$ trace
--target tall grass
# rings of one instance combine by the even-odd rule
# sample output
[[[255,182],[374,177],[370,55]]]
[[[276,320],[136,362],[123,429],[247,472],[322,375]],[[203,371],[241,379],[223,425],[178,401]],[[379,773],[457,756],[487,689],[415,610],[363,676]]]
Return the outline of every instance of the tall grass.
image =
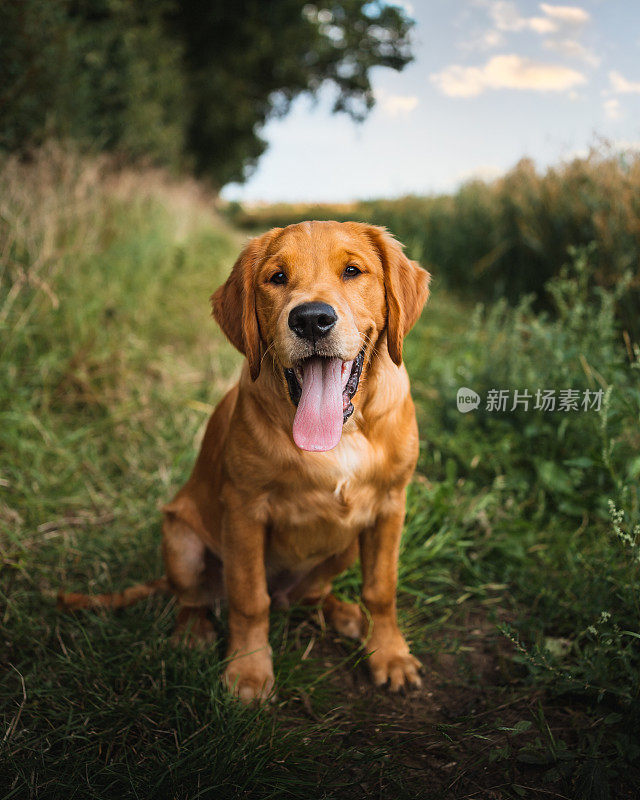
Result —
[[[114,512],[111,506],[120,493],[113,483],[139,463],[138,475],[155,469],[153,457],[141,443],[159,435],[153,428],[154,404],[168,403],[179,374],[183,382],[193,381],[194,361],[215,387],[225,386],[232,363],[224,343],[196,324],[185,330],[182,320],[197,312],[191,292],[198,295],[200,319],[207,319],[207,294],[222,278],[221,260],[232,248],[227,238],[213,229],[211,211],[205,228],[206,214],[198,196],[184,206],[185,185],[173,189],[153,172],[137,179],[110,171],[106,162],[80,161],[62,148],[41,151],[27,166],[10,157],[2,164],[0,251],[0,408],[3,413],[1,470],[9,498],[2,513],[20,524],[11,527],[12,539],[23,544],[34,537],[33,526],[81,512],[100,519]],[[201,417],[181,406],[164,421],[179,428],[180,417]],[[107,441],[115,446],[106,462],[95,468]],[[189,229],[189,249],[183,244]]]

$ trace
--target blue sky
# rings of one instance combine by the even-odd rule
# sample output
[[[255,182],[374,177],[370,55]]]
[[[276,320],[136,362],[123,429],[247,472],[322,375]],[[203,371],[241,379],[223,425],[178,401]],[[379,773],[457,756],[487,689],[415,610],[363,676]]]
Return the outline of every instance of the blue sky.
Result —
[[[449,191],[471,177],[495,178],[526,155],[542,167],[586,152],[602,138],[621,148],[640,149],[640,2],[636,0],[586,0],[577,5],[508,0],[414,0],[402,3],[417,22],[413,32],[415,61],[400,73],[377,68],[372,75],[377,105],[364,123],[356,126],[347,116],[330,114],[332,94],[328,88],[316,103],[299,97],[288,117],[268,123],[262,134],[270,144],[253,176],[243,185],[231,184],[223,190],[223,197],[248,202],[273,201],[336,201]]]

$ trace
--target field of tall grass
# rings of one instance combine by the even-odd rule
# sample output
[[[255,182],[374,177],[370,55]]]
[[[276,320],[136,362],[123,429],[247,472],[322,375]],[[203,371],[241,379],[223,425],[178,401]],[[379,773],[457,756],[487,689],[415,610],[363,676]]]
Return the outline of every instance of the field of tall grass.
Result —
[[[244,236],[212,212],[213,201],[194,183],[170,181],[159,172],[118,172],[105,160],[81,160],[65,149],[49,147],[25,163],[6,157],[0,164],[0,706],[4,724],[0,745],[0,793],[8,797],[206,797],[634,798],[640,778],[640,353],[632,331],[615,312],[632,301],[637,274],[627,268],[625,237],[596,219],[584,239],[561,231],[568,245],[549,260],[536,304],[532,297],[477,301],[472,285],[458,286],[428,254],[435,273],[433,297],[405,347],[421,431],[421,458],[410,490],[399,577],[399,620],[427,669],[425,691],[399,699],[371,689],[362,650],[325,630],[322,619],[298,608],[272,614],[271,637],[279,694],[269,708],[242,708],[221,689],[225,636],[209,651],[187,651],[170,645],[174,602],[158,597],[121,612],[58,614],[55,590],[110,591],[161,574],[159,506],[188,476],[208,414],[238,373],[240,359],[209,318],[208,297],[228,272]],[[458,252],[480,253],[483,223],[453,226],[456,197],[429,201],[457,237]],[[411,220],[409,199],[385,223],[419,255],[421,222]],[[537,390],[589,394],[593,407],[534,409]],[[520,204],[534,178],[521,166],[523,185],[510,176],[501,190],[504,203]],[[466,415],[458,411],[455,398],[461,386],[479,393],[482,403]],[[481,297],[496,292],[492,264],[472,275]],[[357,598],[358,567],[341,577],[337,589],[344,597]],[[509,392],[508,406],[492,410],[488,398],[495,389]],[[482,197],[498,188],[471,187],[482,219]],[[514,402],[514,391],[532,395],[527,408]],[[616,280],[604,280],[603,263],[615,264]]]

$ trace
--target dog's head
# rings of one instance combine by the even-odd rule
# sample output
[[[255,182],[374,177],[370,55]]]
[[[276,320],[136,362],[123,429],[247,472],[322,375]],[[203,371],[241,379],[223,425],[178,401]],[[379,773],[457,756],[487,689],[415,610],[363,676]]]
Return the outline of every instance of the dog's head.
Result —
[[[384,346],[384,332],[389,356],[397,366],[401,365],[403,340],[419,316],[429,292],[429,274],[405,256],[401,246],[384,228],[353,222],[306,222],[270,231],[250,241],[239,256],[226,283],[212,295],[213,315],[229,339],[247,358],[252,379],[258,378],[264,354],[271,353],[293,404],[297,407],[293,428],[294,441],[301,449],[317,451],[333,449],[340,439],[343,424],[354,411],[353,403],[363,368]]]

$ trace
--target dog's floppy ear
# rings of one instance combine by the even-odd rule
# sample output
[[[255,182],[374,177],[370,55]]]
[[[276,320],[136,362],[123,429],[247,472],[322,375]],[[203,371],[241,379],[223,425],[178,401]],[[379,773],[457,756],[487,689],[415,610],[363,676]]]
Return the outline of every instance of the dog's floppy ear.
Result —
[[[273,237],[281,229],[273,229],[267,233],[253,239],[246,245],[238,257],[226,282],[211,296],[212,310],[214,317],[229,340],[247,359],[252,380],[256,380],[259,374],[262,355],[262,344],[256,310],[256,268]]]
[[[387,340],[389,353],[395,364],[399,366],[402,361],[403,339],[416,322],[429,295],[430,274],[417,263],[408,259],[404,253],[402,245],[383,227],[369,226],[369,232],[378,250],[382,262],[387,303]]]

